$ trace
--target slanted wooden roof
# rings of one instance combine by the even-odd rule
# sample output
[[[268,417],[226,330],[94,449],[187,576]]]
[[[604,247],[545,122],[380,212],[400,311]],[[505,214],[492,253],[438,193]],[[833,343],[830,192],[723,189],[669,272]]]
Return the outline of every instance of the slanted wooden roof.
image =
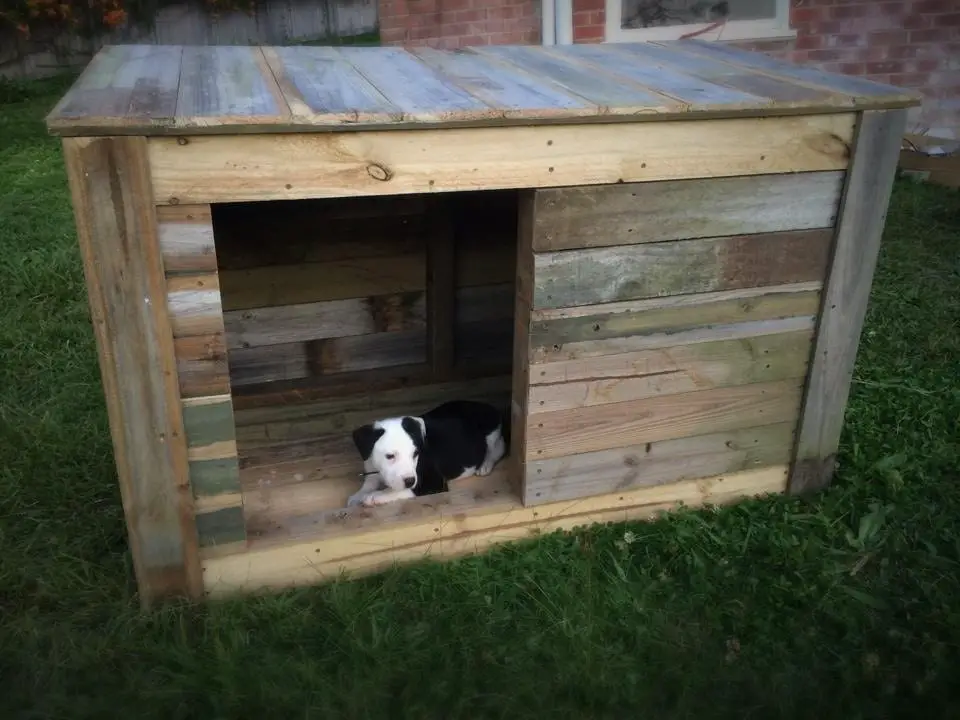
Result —
[[[61,135],[156,134],[317,131],[560,122],[656,120],[689,115],[724,116],[833,112],[854,109],[906,107],[920,103],[917,94],[865,80],[788,64],[760,54],[695,40],[679,42],[557,46],[494,46],[453,51],[418,49],[342,47],[112,46],[102,49],[47,119],[49,130]]]

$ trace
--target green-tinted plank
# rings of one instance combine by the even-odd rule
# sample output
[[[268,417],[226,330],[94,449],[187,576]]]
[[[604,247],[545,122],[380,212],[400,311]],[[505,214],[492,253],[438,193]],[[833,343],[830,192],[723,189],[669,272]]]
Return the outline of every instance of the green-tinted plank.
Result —
[[[235,493],[241,491],[238,460],[235,456],[231,458],[204,460],[195,460],[190,462],[190,480],[194,495],[199,497],[220,495],[226,493]]]
[[[244,514],[242,506],[219,509],[212,512],[197,514],[196,521],[200,547],[211,547],[236,542],[246,541],[246,534]]]
[[[228,395],[221,398],[214,397],[208,398],[197,398],[184,401],[183,409],[183,421],[189,447],[193,448],[206,446],[214,443],[230,441],[235,439],[235,432],[232,401]]]

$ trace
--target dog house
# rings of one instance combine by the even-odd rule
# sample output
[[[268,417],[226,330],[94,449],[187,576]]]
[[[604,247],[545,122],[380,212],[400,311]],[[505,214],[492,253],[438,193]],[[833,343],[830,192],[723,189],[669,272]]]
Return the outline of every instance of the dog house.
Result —
[[[303,584],[429,556],[447,559],[551,529],[641,517],[682,504],[721,503],[752,495],[819,488],[829,481],[908,107],[919,99],[891,87],[790,65],[716,44],[682,41],[677,43],[481,48],[451,52],[428,49],[114,46],[101,51],[47,119],[50,131],[62,136],[133,558],[143,602],[171,595],[203,596]],[[456,481],[449,492],[376,508],[344,507],[362,468],[349,431],[379,417],[418,413],[454,397],[484,399],[512,409],[511,452],[490,476]]]

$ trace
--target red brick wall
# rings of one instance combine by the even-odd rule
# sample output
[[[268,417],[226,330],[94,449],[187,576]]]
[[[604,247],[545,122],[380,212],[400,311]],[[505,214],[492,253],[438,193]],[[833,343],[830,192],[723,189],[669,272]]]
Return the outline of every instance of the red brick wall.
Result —
[[[935,134],[960,136],[960,0],[792,0],[789,24],[797,31],[797,37],[792,41],[736,43],[742,47],[760,50],[794,62],[817,66],[829,71],[862,76],[903,87],[921,90],[925,97],[923,107],[912,114],[913,130],[929,130]]]
[[[511,44],[535,44],[540,42],[539,0],[379,0],[379,18],[381,42],[388,45],[429,46],[448,49],[476,45]]]
[[[573,39],[575,43],[596,43],[603,42],[605,35],[605,0],[572,0],[573,10]]]

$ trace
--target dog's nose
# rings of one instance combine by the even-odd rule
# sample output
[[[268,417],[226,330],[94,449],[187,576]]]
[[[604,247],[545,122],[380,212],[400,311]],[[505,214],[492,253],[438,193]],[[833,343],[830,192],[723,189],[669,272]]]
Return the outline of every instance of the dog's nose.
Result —
[[[413,488],[416,484],[416,476],[412,477],[407,477],[403,479],[404,484],[406,488]]]

